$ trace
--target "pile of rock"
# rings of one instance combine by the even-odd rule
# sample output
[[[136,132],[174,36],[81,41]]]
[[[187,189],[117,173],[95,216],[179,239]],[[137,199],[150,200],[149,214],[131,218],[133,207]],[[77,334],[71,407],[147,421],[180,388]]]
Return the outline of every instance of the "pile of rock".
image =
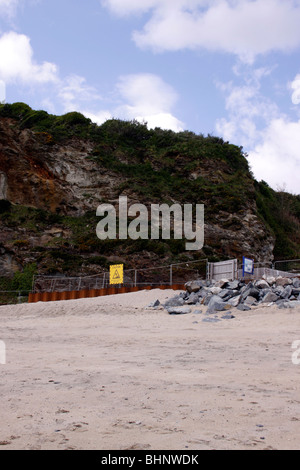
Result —
[[[258,280],[247,283],[244,281],[230,281],[226,279],[219,281],[193,281],[189,282],[185,285],[186,291],[168,300],[164,306],[170,314],[182,314],[190,312],[189,307],[196,305],[203,305],[207,306],[207,314],[213,314],[219,312],[228,311],[234,308],[244,311],[248,311],[254,306],[263,305],[261,306],[276,305],[280,308],[293,308],[300,305],[300,278],[267,277],[264,279]]]

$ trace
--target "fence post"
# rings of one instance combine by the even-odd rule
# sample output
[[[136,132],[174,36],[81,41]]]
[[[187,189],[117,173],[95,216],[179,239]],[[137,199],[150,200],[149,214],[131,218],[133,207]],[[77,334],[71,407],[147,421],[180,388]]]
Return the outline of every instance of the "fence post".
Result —
[[[137,287],[137,270],[135,270],[135,274],[134,287]]]
[[[170,265],[170,287],[173,283],[173,265]]]

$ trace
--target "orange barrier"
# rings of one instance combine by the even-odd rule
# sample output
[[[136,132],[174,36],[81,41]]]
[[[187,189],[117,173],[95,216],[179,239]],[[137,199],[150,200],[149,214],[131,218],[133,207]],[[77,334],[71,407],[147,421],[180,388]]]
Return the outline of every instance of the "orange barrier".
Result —
[[[124,293],[137,292],[141,290],[152,290],[158,288],[162,290],[172,289],[173,290],[185,290],[185,286],[177,284],[172,286],[166,285],[159,286],[131,287],[120,287],[122,288],[113,287],[98,289],[75,291],[55,292],[33,293],[29,293],[28,303],[47,302],[70,300],[82,299],[87,298],[93,298],[103,296],[120,294]]]

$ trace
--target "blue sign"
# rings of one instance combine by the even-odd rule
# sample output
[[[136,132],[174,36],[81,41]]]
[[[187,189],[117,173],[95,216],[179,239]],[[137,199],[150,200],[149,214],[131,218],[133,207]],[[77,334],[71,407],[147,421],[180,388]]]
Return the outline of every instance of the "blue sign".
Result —
[[[255,260],[244,257],[243,258],[243,277],[246,273],[247,274],[253,275],[254,273],[254,261]]]

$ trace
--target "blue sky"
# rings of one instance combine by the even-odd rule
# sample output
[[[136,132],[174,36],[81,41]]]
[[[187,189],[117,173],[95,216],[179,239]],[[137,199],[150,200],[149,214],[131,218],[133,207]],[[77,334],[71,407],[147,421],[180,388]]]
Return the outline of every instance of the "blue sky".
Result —
[[[81,112],[99,124],[110,118],[135,119],[147,122],[149,127],[160,127],[176,131],[189,130],[199,133],[218,135],[235,144],[243,147],[248,156],[255,178],[267,181],[274,189],[283,188],[296,194],[300,194],[300,0],[85,0],[0,0],[0,99],[10,103],[18,101],[26,102],[35,109],[44,109],[51,113],[60,114],[75,110]]]

